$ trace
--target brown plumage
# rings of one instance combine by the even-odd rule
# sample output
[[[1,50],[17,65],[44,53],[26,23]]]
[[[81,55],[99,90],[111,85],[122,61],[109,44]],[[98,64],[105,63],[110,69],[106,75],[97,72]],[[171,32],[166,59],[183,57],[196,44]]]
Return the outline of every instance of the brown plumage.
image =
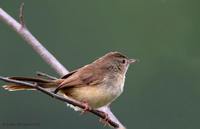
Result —
[[[125,79],[125,75],[129,65],[130,64],[136,61],[132,59],[129,59],[125,56],[122,54],[118,52],[110,52],[92,63],[71,72],[59,79],[53,80],[49,80],[38,78],[11,77],[11,79],[34,83],[38,83],[41,87],[46,88],[53,88],[55,89],[55,93],[59,92],[60,93],[67,97],[71,97],[79,101],[83,101],[88,103],[91,107],[96,108],[97,108],[101,107],[110,103],[114,100],[122,93]],[[32,90],[30,87],[26,86],[21,86],[13,84],[9,84],[5,86],[4,87],[4,88],[11,91],[22,90]]]

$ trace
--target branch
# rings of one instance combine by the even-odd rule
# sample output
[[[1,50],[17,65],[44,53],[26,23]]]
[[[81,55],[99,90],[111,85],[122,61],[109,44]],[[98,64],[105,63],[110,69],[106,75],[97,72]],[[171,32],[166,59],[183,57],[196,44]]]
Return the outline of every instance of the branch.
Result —
[[[66,75],[68,72],[68,71],[52,54],[35,38],[29,31],[25,26],[23,14],[23,9],[24,5],[22,4],[20,8],[20,23],[19,23],[2,9],[1,7],[0,10],[0,20],[1,20],[5,23],[12,29],[30,45],[42,58],[45,62],[51,66],[60,76]],[[37,85],[28,83],[26,84],[35,88],[44,93],[48,94],[48,95],[65,102],[72,104],[81,108],[85,108],[85,106],[79,103],[79,104],[74,100],[69,100],[60,96],[47,91],[41,87]],[[108,114],[108,120],[109,124],[115,128],[120,129],[126,129],[114,115],[111,111],[109,107],[104,107],[101,109],[99,109],[107,114]],[[104,115],[100,112],[97,110],[93,110],[93,108],[90,112],[104,119],[105,117],[106,119],[105,113]],[[8,80],[8,78],[6,78],[2,77],[1,79],[8,82],[12,82],[14,81],[19,84],[26,83],[14,80]],[[42,75],[46,76],[44,74],[40,74],[38,75]]]
[[[15,31],[19,34],[20,38],[21,37],[35,50],[43,59],[48,64],[61,76],[66,74],[67,73],[68,73],[67,69],[61,64],[58,61],[44,46],[42,46],[40,42],[31,34],[27,28],[25,28],[25,25],[21,25],[1,8],[0,9],[0,20],[1,20],[5,23]],[[20,20],[24,19],[23,18],[23,15],[22,17],[20,16],[21,17]],[[23,20],[22,22],[21,20],[20,22],[24,24]],[[23,11],[23,9],[20,10]]]
[[[73,105],[74,106],[75,106],[79,107],[83,109],[86,107],[83,104],[78,101],[71,99],[67,99],[59,95],[58,95],[46,90],[46,89],[41,87],[36,83],[30,83],[22,81],[21,81],[10,79],[6,77],[1,77],[0,75],[0,80],[2,80],[9,83],[14,83],[16,84],[29,86],[38,90],[52,97],[62,101],[65,102],[66,102]],[[103,119],[107,119],[105,120],[112,126],[116,128],[118,127],[118,124],[112,121],[112,120],[106,117],[108,116],[104,114],[106,113],[100,112],[102,111],[95,110],[91,108],[88,108],[88,111],[98,116]]]

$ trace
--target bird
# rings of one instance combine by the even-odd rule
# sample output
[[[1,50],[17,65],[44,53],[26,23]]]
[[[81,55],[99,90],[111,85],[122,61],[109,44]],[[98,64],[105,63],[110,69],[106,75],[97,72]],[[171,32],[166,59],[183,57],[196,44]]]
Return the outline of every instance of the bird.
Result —
[[[107,105],[110,105],[114,100],[120,96],[123,91],[124,87],[125,80],[126,74],[130,64],[137,62],[137,59],[130,59],[122,53],[114,51],[116,52],[110,52],[99,58],[91,63],[72,71],[58,79],[46,79],[39,77],[8,77],[10,79],[27,82],[31,83],[35,83],[42,87],[46,89],[52,89],[55,94],[60,93],[58,94],[62,95],[67,98],[72,98],[80,102],[85,103],[93,109],[97,109]],[[3,86],[4,89],[9,91],[30,90],[35,90],[34,88],[24,85],[20,85],[13,83],[9,83]]]

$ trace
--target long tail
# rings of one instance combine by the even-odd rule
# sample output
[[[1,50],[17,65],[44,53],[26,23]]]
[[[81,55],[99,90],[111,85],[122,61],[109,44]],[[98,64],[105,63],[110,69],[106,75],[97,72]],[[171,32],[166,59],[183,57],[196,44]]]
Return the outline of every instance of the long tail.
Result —
[[[11,77],[8,79],[15,79],[13,80],[23,81],[31,83],[36,83],[40,86],[44,88],[55,88],[61,83],[59,79],[55,80],[49,80],[40,78],[36,78],[20,77]],[[11,91],[28,90],[35,90],[35,89],[29,86],[24,85],[20,85],[12,83],[10,84],[5,85],[2,87],[6,90]]]

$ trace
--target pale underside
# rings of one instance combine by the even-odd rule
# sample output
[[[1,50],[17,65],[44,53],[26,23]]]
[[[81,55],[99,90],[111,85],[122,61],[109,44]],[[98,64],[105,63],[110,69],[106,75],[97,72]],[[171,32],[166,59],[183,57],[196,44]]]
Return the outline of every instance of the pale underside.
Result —
[[[124,85],[125,76],[119,76],[121,77],[111,82],[107,82],[106,84],[107,84],[106,86],[104,82],[103,84],[98,86],[99,87],[93,86],[80,87],[76,88],[66,89],[68,91],[62,90],[64,91],[58,92],[63,95],[64,95],[64,97],[68,98],[70,97],[81,102],[85,102],[88,103],[89,106],[95,109],[100,108],[100,107],[108,105],[112,102],[122,93]],[[72,107],[76,110],[79,110],[79,108],[74,108],[75,107],[70,105],[70,107]],[[123,80],[122,83],[118,83],[118,80],[119,82],[121,78]],[[67,95],[65,94],[63,94],[63,92],[66,93],[71,93]],[[120,86],[116,86],[116,84],[120,84]],[[106,79],[104,80],[108,80],[110,79]]]

